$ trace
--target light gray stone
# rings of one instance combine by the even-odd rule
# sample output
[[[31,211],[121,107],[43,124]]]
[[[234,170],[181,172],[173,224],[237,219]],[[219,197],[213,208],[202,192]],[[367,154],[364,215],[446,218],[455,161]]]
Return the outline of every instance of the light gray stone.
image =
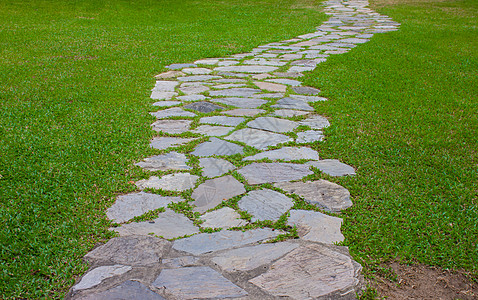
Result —
[[[199,166],[204,169],[203,170],[202,175],[209,178],[220,176],[230,171],[231,170],[235,169],[235,166],[231,163],[227,161],[222,159],[214,158],[208,157],[210,158],[200,158],[200,162]]]
[[[185,132],[189,130],[190,124],[193,122],[190,120],[158,120],[151,125],[153,130],[157,131],[158,132],[162,132],[172,134],[179,134]]]
[[[253,98],[233,97],[229,97],[227,98],[214,98],[210,100],[210,101],[224,104],[242,108],[256,108],[268,102],[265,100]]]
[[[245,87],[246,85],[242,83],[237,84],[233,83],[224,83],[226,84],[221,84],[213,86],[216,89],[227,89],[236,88]]]
[[[150,177],[148,180],[141,180],[135,183],[137,186],[142,189],[148,188],[159,189],[170,191],[184,191],[193,188],[195,184],[199,177],[195,175],[191,175],[190,173],[176,173],[172,174],[169,174],[159,178],[155,176]]]
[[[150,98],[156,100],[167,100],[172,98],[173,97],[179,95],[175,92],[166,92],[152,91]]]
[[[223,61],[221,61],[217,64],[220,66],[230,66],[234,65],[239,64],[239,61],[227,60]]]
[[[278,242],[280,243],[263,244],[230,250],[215,257],[211,260],[222,269],[221,270],[228,272],[249,271],[270,263],[280,258],[300,246],[299,245],[286,242]]]
[[[219,59],[211,58],[209,59],[203,59],[195,61],[194,63],[198,65],[214,65],[218,63],[219,61]]]
[[[206,212],[206,211],[215,207],[221,203],[235,196],[242,194],[246,192],[244,188],[243,184],[238,181],[233,177],[229,175],[213,179],[211,179],[206,181],[195,189],[191,196],[194,200],[193,204],[196,206],[193,210],[202,213]]]
[[[254,163],[237,170],[243,176],[244,176],[248,183],[253,185],[258,184],[277,182],[290,181],[302,179],[304,177],[313,173],[314,172],[310,171],[308,166],[300,164],[284,163]]]
[[[153,283],[152,286],[158,288],[164,288],[166,293],[177,299],[213,299],[234,298],[247,295],[247,292],[234,284],[217,272],[210,268],[201,266],[202,267],[189,267],[174,269],[164,269]]]
[[[302,125],[308,126],[313,129],[322,129],[330,126],[330,124],[328,120],[324,117],[320,116],[312,116],[299,122],[299,124]]]
[[[120,236],[141,235],[147,236],[151,234],[160,237],[168,239],[172,239],[188,235],[195,234],[199,232],[198,228],[186,216],[174,212],[174,211],[168,209],[164,212],[159,214],[158,218],[154,219],[153,221],[149,221],[125,224],[119,227],[111,228],[112,231],[118,232]]]
[[[151,140],[150,145],[152,148],[161,150],[166,149],[170,147],[180,146],[188,143],[196,139],[192,138],[186,138],[166,137],[156,137]]]
[[[188,95],[176,97],[176,99],[178,99],[184,101],[199,101],[208,99],[209,98],[203,95],[191,94],[192,95]]]
[[[185,74],[180,71],[166,71],[168,72],[164,72],[155,76],[156,79],[165,79],[177,77],[185,75]]]
[[[172,64],[165,67],[169,69],[176,70],[181,69],[189,67],[197,67],[197,65],[196,64],[184,63],[176,63]]]
[[[277,101],[276,104],[270,107],[277,108],[292,109],[308,111],[313,111],[314,109],[309,105],[303,101],[295,99],[288,97],[287,97]]]
[[[194,133],[203,134],[201,135],[210,136],[223,136],[229,133],[234,128],[228,127],[218,126],[202,125],[191,131]]]
[[[277,59],[271,59],[257,58],[253,58],[255,59],[246,60],[245,59],[244,64],[248,65],[252,65],[271,66],[283,66],[288,63]]]
[[[310,95],[316,95],[320,93],[320,90],[315,88],[309,87],[292,87],[293,91],[299,94]]]
[[[199,111],[197,112],[207,113],[212,112],[218,110],[223,110],[224,108],[220,106],[207,102],[197,102],[184,106],[184,108]]]
[[[212,116],[210,117],[204,117],[200,119],[200,123],[213,124],[215,124],[227,126],[236,126],[243,122],[245,119],[241,117],[237,117],[217,116]]]
[[[195,255],[219,251],[256,243],[273,238],[282,233],[277,230],[273,231],[267,227],[263,229],[254,229],[243,232],[244,231],[227,231],[223,230],[215,233],[203,233],[183,239],[175,241],[173,245],[173,249],[186,252]]]
[[[248,161],[259,160],[266,158],[273,160],[283,160],[288,161],[305,159],[306,160],[319,160],[319,156],[316,151],[306,147],[284,147],[279,149],[266,151],[252,156],[246,157],[242,160]]]
[[[251,66],[232,66],[218,67],[214,69],[214,71],[223,72],[230,72],[249,73],[266,73],[274,71],[278,69],[278,67],[272,66],[271,66],[249,65]]]
[[[369,40],[368,39],[352,38],[348,38],[346,39],[338,40],[338,42],[347,43],[358,44],[365,43]]]
[[[301,73],[297,72],[276,72],[273,74],[279,77],[298,78],[299,77],[305,76]]]
[[[293,139],[285,135],[280,134],[261,130],[249,128],[245,128],[236,131],[224,138],[226,139],[241,142],[258,149],[265,149],[270,146],[275,146],[279,144],[288,142],[293,140]]]
[[[260,117],[256,119],[247,123],[247,127],[263,130],[282,133],[288,132],[292,131],[300,125],[296,122],[292,121],[273,117]]]
[[[286,71],[288,72],[295,73],[299,73],[307,71],[311,71],[315,69],[315,67],[310,67],[296,66],[292,66]],[[306,58],[314,58],[319,56],[317,55],[313,55],[315,56],[309,57],[312,55],[306,55]]]
[[[155,112],[149,113],[154,116],[158,119],[162,119],[175,116],[186,117],[193,117],[197,115],[191,112],[185,111],[181,108],[177,107],[166,109]]]
[[[245,78],[246,78],[250,76],[250,74],[241,73],[227,72],[218,72],[218,75],[230,77]]]
[[[308,131],[300,132],[297,133],[297,137],[296,142],[299,143],[311,143],[317,141],[322,141],[324,138],[324,136],[322,132],[321,131],[309,130]]]
[[[324,173],[325,173],[331,176],[339,176],[354,175],[356,174],[354,168],[337,160],[333,159],[324,159],[326,160],[322,160],[315,162],[309,164],[309,165],[317,168]]]
[[[280,98],[284,97],[284,93],[263,93],[261,94],[257,94],[252,97],[256,98]]]
[[[259,221],[263,221],[267,220],[276,221],[294,205],[292,199],[278,192],[267,189],[257,190],[248,192],[238,203],[239,208],[243,211],[245,211],[252,215],[251,222]]]
[[[301,59],[302,57],[302,55],[300,54],[285,54],[280,56],[280,59],[285,60],[292,60]]]
[[[299,86],[303,83],[302,82],[295,80],[280,78],[276,79],[269,79],[265,81],[271,82],[288,85],[293,86]]]
[[[166,300],[163,297],[153,292],[140,282],[127,280],[120,285],[107,290],[106,291],[90,294],[84,297],[76,298],[74,299],[83,300],[125,300],[135,299],[148,300]]]
[[[328,99],[323,97],[315,96],[297,95],[291,95],[288,97],[298,100],[300,100],[307,103],[312,102],[312,103],[324,101],[327,101]]]
[[[269,82],[265,82],[255,81],[254,84],[258,87],[263,90],[275,92],[286,92],[287,88],[285,85],[274,83]]]
[[[175,91],[175,87],[179,84],[177,81],[156,81],[155,86],[152,91],[163,92],[173,92]]]
[[[233,209],[228,207],[224,207],[218,210],[209,212],[199,218],[204,221],[200,226],[204,228],[223,228],[225,229],[233,227],[239,227],[247,225],[249,223],[245,220],[241,219],[241,216]]]
[[[205,68],[185,68],[181,71],[187,74],[194,75],[200,75],[209,74],[213,71],[212,70]]]
[[[174,269],[184,267],[197,266],[199,263],[199,259],[198,257],[190,256],[181,256],[183,257],[171,258],[166,258],[162,259],[162,264],[165,268],[170,269]]]
[[[298,110],[284,109],[280,109],[275,111],[270,115],[274,116],[285,117],[289,118],[290,117],[300,116],[310,114],[310,112],[302,111]]]
[[[273,77],[273,75],[266,73],[260,73],[262,74],[257,74],[252,76],[253,79],[260,80],[267,78]]]
[[[208,156],[219,155],[217,156],[226,155],[233,155],[239,153],[243,153],[243,147],[233,143],[227,142],[217,138],[213,137],[210,140],[210,141],[199,144],[191,154],[197,156]]]
[[[152,104],[154,106],[162,107],[166,107],[175,106],[181,104],[181,102],[179,101],[159,101]]]
[[[176,79],[182,82],[187,82],[204,81],[208,81],[214,79],[218,79],[222,78],[221,76],[207,75],[192,75],[194,76],[189,76],[179,77]]]
[[[146,158],[141,162],[135,164],[135,165],[147,170],[152,171],[181,170],[188,170],[192,168],[185,163],[188,161],[185,155],[181,153],[171,152],[166,154],[153,156]]]
[[[95,286],[100,284],[103,280],[111,277],[118,276],[124,274],[132,269],[132,266],[116,265],[110,266],[102,266],[94,269],[90,271],[84,275],[80,282],[73,287],[73,291],[88,289]]]
[[[221,113],[223,114],[235,116],[243,116],[252,117],[254,116],[265,112],[265,110],[259,109],[232,109],[234,110],[230,110],[222,112]]]
[[[260,92],[260,90],[251,88],[230,88],[232,89],[227,89],[214,91],[210,91],[209,94],[211,96],[218,96],[237,97],[249,97],[255,94]]]
[[[222,83],[226,84],[233,83],[245,83],[243,84],[247,83],[247,80],[243,79],[232,79],[229,78],[225,79],[221,79],[215,80],[212,82],[218,83]]]
[[[160,195],[141,192],[138,193],[132,193],[118,196],[115,202],[111,207],[107,209],[106,214],[109,219],[117,223],[125,222],[137,216],[140,216],[149,211],[157,209],[162,207],[166,207],[169,203],[176,203],[182,201],[183,199],[179,197],[165,197]],[[137,186],[142,186],[139,188],[145,188],[140,183],[141,180],[136,183]]]
[[[202,93],[209,90],[209,87],[201,85],[192,85],[194,86],[189,86],[181,87],[180,90],[183,93],[187,95],[198,94]]]
[[[302,210],[291,210],[287,225],[297,227],[297,232],[302,239],[310,241],[328,244],[338,243],[344,240],[344,237],[341,232],[340,229],[343,219],[326,215],[319,212]]]

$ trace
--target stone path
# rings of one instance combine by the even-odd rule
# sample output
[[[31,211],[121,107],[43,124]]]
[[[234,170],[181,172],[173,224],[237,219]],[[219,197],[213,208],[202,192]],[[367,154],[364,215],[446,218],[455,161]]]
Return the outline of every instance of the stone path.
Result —
[[[107,217],[117,224],[112,229],[119,235],[87,254],[85,258],[90,264],[90,268],[66,296],[70,299],[213,299],[222,298],[259,299],[299,299],[336,298],[353,299],[362,287],[360,272],[361,266],[351,258],[346,247],[335,245],[343,240],[340,212],[353,205],[346,189],[327,180],[332,176],[351,176],[356,174],[352,167],[333,159],[321,160],[313,145],[324,140],[322,129],[331,125],[327,119],[314,113],[314,106],[328,100],[320,96],[320,89],[303,86],[296,80],[334,54],[342,54],[367,41],[376,33],[398,30],[399,24],[367,8],[367,1],[348,1],[332,0],[325,3],[325,11],[331,18],[313,32],[293,39],[260,46],[250,52],[222,58],[209,58],[190,63],[169,65],[169,71],[158,75],[151,96],[159,110],[150,114],[158,118],[151,128],[159,133],[150,143],[158,153],[135,164],[146,172],[145,179],[136,182],[137,192],[119,196],[115,204],[107,210]],[[314,173],[323,174],[323,179],[312,181],[307,177]]]

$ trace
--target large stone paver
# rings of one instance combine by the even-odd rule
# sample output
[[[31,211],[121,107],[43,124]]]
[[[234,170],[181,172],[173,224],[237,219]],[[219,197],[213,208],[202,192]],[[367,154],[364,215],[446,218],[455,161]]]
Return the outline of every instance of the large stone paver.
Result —
[[[199,178],[198,176],[187,173],[177,173],[165,175],[160,178],[153,176],[146,180],[141,180],[136,183],[137,187],[143,189],[147,188],[160,189],[170,191],[184,191],[190,189],[194,187],[196,182]]]
[[[192,122],[191,120],[158,120],[151,125],[153,130],[157,131],[158,132],[163,132],[171,134],[179,134],[188,131]]]
[[[313,111],[314,109],[309,105],[303,101],[290,97],[286,97],[277,101],[276,104],[272,105],[271,107],[275,108],[292,109],[296,110]]]
[[[294,140],[286,135],[255,129],[249,128],[245,128],[236,131],[224,138],[226,139],[239,142],[242,142],[252,147],[259,149],[265,149],[270,146],[275,146],[279,144],[288,142]]]
[[[308,164],[310,165],[317,168],[321,171],[331,176],[338,176],[355,175],[355,171],[354,168],[337,160],[333,159],[326,159],[315,162]]]
[[[232,109],[234,110],[230,110],[222,112],[222,114],[234,116],[243,116],[252,117],[254,116],[265,112],[265,110],[259,109]]]
[[[231,131],[234,129],[232,127],[218,126],[204,125],[202,125],[191,131],[192,132],[207,136],[222,136],[226,135]]]
[[[257,190],[248,192],[238,203],[238,207],[243,211],[245,211],[252,215],[251,222],[259,221],[263,221],[267,220],[276,221],[294,205],[292,199],[278,192],[267,189]]]
[[[326,215],[319,212],[302,210],[291,210],[289,219],[287,224],[291,226],[297,226],[299,236],[305,240],[329,244],[337,243],[343,241],[344,237],[341,232],[340,229],[342,223],[342,219]]]
[[[209,94],[211,96],[218,96],[237,97],[249,97],[255,94],[260,92],[261,91],[257,89],[247,88],[232,88],[228,89],[224,89],[215,91],[210,91]]]
[[[163,155],[158,155],[146,158],[141,162],[135,164],[135,165],[147,170],[152,171],[181,170],[188,170],[192,168],[186,164],[188,160],[184,154],[175,152],[171,152]]]
[[[192,117],[196,116],[196,114],[191,112],[186,111],[181,108],[177,107],[173,107],[173,108],[166,109],[155,112],[150,113],[158,119],[163,119],[171,117]]]
[[[296,122],[292,121],[273,117],[260,117],[256,119],[247,123],[247,127],[263,130],[281,133],[289,132],[292,131],[300,125]]]
[[[202,113],[209,113],[218,110],[223,110],[224,108],[220,106],[207,102],[197,102],[187,105],[185,105],[184,108],[188,109],[195,110]]]
[[[244,188],[243,184],[238,181],[233,177],[229,175],[213,179],[211,179],[206,181],[195,189],[191,196],[194,200],[193,204],[195,205],[194,211],[202,213],[206,212],[206,211],[215,207],[221,203],[235,196],[245,193],[246,191]]]
[[[255,98],[235,97],[228,97],[226,98],[214,98],[210,100],[210,101],[224,104],[236,107],[250,109],[256,108],[268,102],[265,100]]]
[[[298,180],[304,177],[313,173],[308,166],[300,164],[284,163],[253,163],[238,170],[237,172],[244,176],[248,183],[252,185],[258,184],[279,182],[288,181]]]
[[[153,148],[160,150],[166,149],[170,147],[175,147],[183,145],[195,140],[196,139],[190,138],[185,138],[165,137],[156,137],[151,140],[150,145]]]
[[[226,126],[236,126],[243,122],[245,119],[241,117],[237,117],[219,116],[212,116],[210,117],[204,117],[200,119],[200,123],[213,124],[221,125]]]
[[[136,281],[128,280],[120,285],[99,293],[95,293],[84,297],[76,298],[79,300],[121,300],[137,299],[146,300],[166,300],[163,297],[153,292],[143,284]]]
[[[257,154],[252,156],[246,157],[242,160],[248,161],[259,160],[266,158],[272,160],[282,160],[286,161],[297,160],[319,160],[319,156],[316,151],[306,147],[284,147],[280,149],[271,150]]]
[[[249,223],[245,220],[241,219],[239,214],[233,209],[228,207],[224,207],[218,210],[209,212],[201,216],[200,219],[205,221],[199,226],[203,227],[216,228],[223,228],[225,229],[233,227],[241,227]]]
[[[243,147],[236,144],[232,143],[213,137],[210,140],[210,141],[199,144],[191,154],[197,156],[202,156],[225,155],[232,155],[240,153],[243,153]]]
[[[278,67],[272,66],[248,65],[250,66],[232,66],[218,67],[214,69],[214,71],[223,72],[230,72],[249,73],[266,73],[274,71],[278,69]]]
[[[202,175],[209,178],[220,176],[230,171],[231,170],[235,169],[235,166],[231,163],[227,161],[222,159],[214,158],[208,157],[210,158],[202,158],[201,157],[199,166],[204,169],[203,170]]]
[[[84,275],[80,282],[73,287],[73,291],[79,290],[88,289],[100,284],[104,280],[108,278],[121,275],[131,270],[132,268],[131,266],[127,266],[121,265],[116,264],[111,266],[101,266],[90,271]]]
[[[330,124],[328,120],[324,117],[320,116],[312,116],[300,121],[299,120],[299,124],[311,127],[313,129],[322,129],[330,126]]]

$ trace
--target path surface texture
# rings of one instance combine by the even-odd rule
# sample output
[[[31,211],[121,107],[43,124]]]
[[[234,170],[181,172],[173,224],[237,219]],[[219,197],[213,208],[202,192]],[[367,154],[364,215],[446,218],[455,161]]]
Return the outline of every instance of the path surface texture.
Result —
[[[312,181],[306,178],[315,172],[322,172],[330,176],[351,176],[355,174],[353,167],[332,159],[321,160],[318,153],[308,146],[324,140],[322,129],[330,125],[327,119],[314,113],[312,103],[328,100],[319,96],[319,89],[302,86],[298,79],[304,71],[311,71],[331,55],[344,53],[369,40],[373,34],[396,30],[399,24],[369,9],[366,1],[327,1],[325,11],[332,17],[315,31],[289,40],[260,46],[247,53],[221,58],[209,58],[190,63],[169,65],[169,71],[159,74],[151,96],[159,110],[151,114],[158,119],[151,127],[160,133],[150,143],[159,153],[136,164],[151,175],[137,182],[138,192],[120,196],[107,211],[107,217],[118,225],[112,228],[119,235],[85,256],[91,268],[73,287],[66,298],[73,299],[276,299],[280,298],[301,299],[353,299],[362,287],[361,266],[350,257],[347,247],[335,245],[342,241],[340,212],[353,205],[348,190],[341,186],[323,179]],[[159,209],[160,213],[153,220],[143,221],[134,218]],[[193,211],[177,209],[187,204]],[[282,223],[282,230],[274,229],[274,224]],[[318,209],[306,210],[302,207],[314,207]]]

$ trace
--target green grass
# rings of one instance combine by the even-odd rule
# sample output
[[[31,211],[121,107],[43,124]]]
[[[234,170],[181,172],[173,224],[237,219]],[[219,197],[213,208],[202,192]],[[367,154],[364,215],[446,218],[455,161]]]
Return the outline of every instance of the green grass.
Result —
[[[333,56],[306,77],[305,84],[320,88],[331,101],[316,105],[318,111],[331,119],[332,126],[326,131],[327,141],[318,145],[322,158],[337,158],[357,167],[358,176],[336,180],[349,189],[353,197],[354,206],[344,213],[343,233],[354,257],[366,266],[369,274],[379,270],[378,264],[391,260],[415,262],[455,269],[466,269],[476,278],[478,271],[478,152],[478,69],[477,28],[478,3],[474,1],[452,1],[440,2],[422,2],[394,5],[380,5],[377,10],[402,24],[399,31],[376,35],[367,43],[357,47],[347,54]]]
[[[129,179],[142,177],[143,172],[131,165],[150,152],[147,141],[153,134],[148,125],[154,120],[148,113],[151,109],[150,90],[154,85],[153,76],[163,70],[164,66],[171,63],[191,62],[201,58],[222,56],[247,51],[260,44],[286,39],[311,31],[326,18],[313,0],[304,0],[154,1],[143,0],[131,1],[31,1],[0,1],[0,274],[0,298],[62,298],[77,276],[83,273],[87,266],[81,260],[82,256],[96,244],[112,236],[107,230],[110,224],[105,217],[105,208],[112,204],[115,194],[135,190]]]

